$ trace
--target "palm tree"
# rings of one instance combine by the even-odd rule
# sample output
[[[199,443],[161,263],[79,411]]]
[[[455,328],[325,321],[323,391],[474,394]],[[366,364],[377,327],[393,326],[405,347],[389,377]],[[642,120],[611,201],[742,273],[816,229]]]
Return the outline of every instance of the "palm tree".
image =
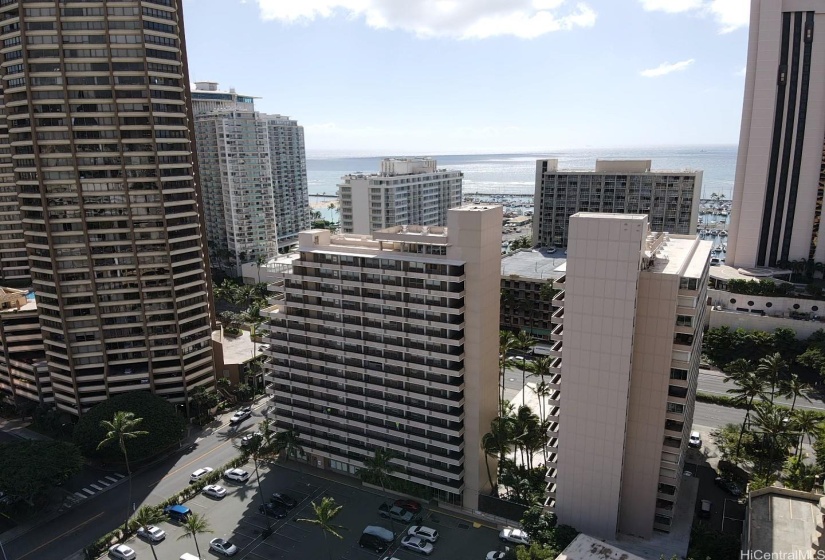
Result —
[[[392,462],[398,456],[393,450],[386,448],[375,448],[373,458],[364,458],[363,462],[364,466],[358,470],[357,474],[365,482],[377,480],[380,484],[382,489],[382,493],[386,498],[386,493],[385,482],[388,478],[396,469]],[[393,518],[390,516],[391,526],[394,534]]]
[[[497,496],[497,484],[493,480],[489,463],[489,458],[494,457],[498,458],[500,451],[498,447],[498,442],[492,432],[488,432],[482,436],[481,443],[482,449],[485,454],[485,463],[491,490],[491,495]]]
[[[779,352],[766,356],[760,360],[756,370],[757,374],[761,376],[763,380],[771,385],[771,390],[769,402],[772,405],[774,401],[774,397],[781,373],[785,370],[786,365]]]
[[[762,471],[760,474],[771,483],[775,480],[776,472],[785,462],[786,456],[777,461],[776,451],[783,447],[787,453],[787,443],[788,421],[787,414],[784,410],[769,403],[763,401],[754,405],[754,423],[755,431],[761,434],[763,452],[767,450],[767,461],[761,465],[761,470],[757,464],[757,469]]]
[[[260,274],[260,269],[267,261],[267,259],[265,255],[258,255],[255,260],[255,263],[257,267],[257,279],[259,284],[261,283]]]
[[[330,212],[330,222],[333,222],[334,212],[336,206],[334,202],[330,202],[327,207]]]
[[[197,535],[207,533],[211,533],[213,532],[205,516],[195,512],[191,512],[182,523],[182,528],[186,531],[176,539],[181,540],[185,538],[191,537],[195,543],[197,555],[200,559],[201,555],[197,541]]]
[[[258,461],[268,453],[267,443],[262,435],[254,435],[248,443],[245,449],[246,453],[252,458],[257,482],[258,489],[263,508],[267,507],[262,489],[258,467]],[[266,520],[267,530],[269,533],[272,529],[269,517],[264,509],[263,513]]]
[[[510,449],[514,442],[515,426],[515,421],[513,415],[507,415],[494,418],[491,422],[490,431],[485,437],[489,436],[488,441],[490,449],[497,449],[499,471],[501,468],[506,454]]]
[[[552,387],[544,381],[545,377],[551,375],[551,368],[555,359],[553,356],[540,356],[527,365],[527,369],[531,374],[531,376],[539,377],[541,380],[534,391],[539,398],[539,414],[542,421],[546,419],[546,404],[543,397],[550,396],[553,392]]]
[[[500,330],[500,354],[499,358],[500,374],[499,384],[500,393],[499,402],[500,414],[503,415],[504,387],[505,371],[508,359],[507,355],[511,349],[516,348],[516,337],[511,331]]]
[[[312,507],[315,515],[315,519],[300,518],[296,520],[299,522],[305,522],[314,524],[321,528],[325,543],[329,534],[343,541],[341,530],[347,529],[344,526],[332,524],[333,519],[338,515],[343,506],[336,503],[333,497],[324,497],[319,504],[311,502]],[[328,558],[331,558],[331,554],[327,545]]]
[[[126,441],[144,435],[148,435],[147,431],[136,430],[137,426],[142,422],[142,418],[135,418],[134,413],[123,411],[117,411],[111,421],[101,421],[101,426],[107,430],[106,436],[97,446],[98,450],[112,442],[117,442],[124,456],[125,464],[129,481],[129,486],[127,508],[126,523],[127,525],[130,514],[129,509],[132,503],[132,475],[129,463],[126,445]]]
[[[274,438],[274,448],[276,453],[279,454],[285,451],[287,459],[291,456],[297,459],[297,455],[304,452],[301,443],[298,432],[294,429],[290,429],[288,430],[277,433]]]
[[[161,509],[157,507],[143,506],[137,512],[131,520],[139,527],[145,527],[163,522],[168,520],[168,516],[163,513]],[[154,542],[149,540],[150,545],[154,559],[157,560],[157,556],[155,551]]]
[[[817,431],[819,424],[819,416],[816,410],[800,410],[793,413],[793,418],[794,426],[799,433],[799,438],[797,446],[797,457],[801,459],[803,439],[806,435],[810,444],[812,440],[812,437]]]
[[[765,384],[763,379],[753,371],[751,364],[747,360],[739,359],[730,364],[729,368],[729,374],[725,377],[724,382],[733,381],[736,386],[726,391],[734,396],[734,402],[738,405],[745,405],[746,413],[737,443],[736,451],[734,455],[738,457],[743,437],[746,427],[750,420],[750,414],[753,409],[754,399],[758,397],[761,399],[765,397]]]
[[[795,404],[798,397],[802,397],[809,402],[811,402],[806,393],[811,389],[810,385],[802,381],[796,373],[792,373],[789,379],[780,385],[780,393],[786,398],[792,398],[791,414],[793,413],[795,408]]]
[[[536,342],[530,333],[520,330],[516,337],[517,348],[523,352],[530,351],[536,344]],[[525,370],[525,365],[526,359],[524,355],[522,355],[521,363],[522,377],[522,405],[525,405],[525,391],[526,387]]]
[[[532,433],[538,430],[540,422],[539,417],[534,413],[530,407],[524,405],[519,407],[515,419],[514,441],[517,449],[520,453],[522,458],[522,464],[527,465],[528,468],[532,469],[532,450],[529,443]]]

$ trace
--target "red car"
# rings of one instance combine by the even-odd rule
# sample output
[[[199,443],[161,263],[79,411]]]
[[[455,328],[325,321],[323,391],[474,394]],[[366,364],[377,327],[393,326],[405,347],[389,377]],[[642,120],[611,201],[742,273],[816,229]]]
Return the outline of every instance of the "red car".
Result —
[[[399,507],[406,510],[413,514],[417,514],[421,512],[423,506],[418,502],[413,500],[407,499],[399,499],[394,502],[394,506]]]

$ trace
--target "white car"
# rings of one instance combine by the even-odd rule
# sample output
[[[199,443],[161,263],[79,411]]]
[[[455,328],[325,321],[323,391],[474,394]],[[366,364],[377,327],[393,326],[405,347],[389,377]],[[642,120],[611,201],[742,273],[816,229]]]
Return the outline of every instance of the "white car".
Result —
[[[211,539],[209,548],[214,551],[220,554],[227,556],[231,556],[235,555],[238,551],[238,547],[234,544],[227,540],[220,538]]]
[[[439,535],[437,530],[428,527],[422,526],[413,526],[408,529],[407,533],[409,536],[413,536],[421,538],[421,539],[429,542],[434,543],[438,540]]]
[[[156,526],[152,525],[146,527],[142,527],[138,529],[137,534],[138,536],[146,539],[154,543],[160,542],[166,538],[166,534],[163,530]]]
[[[204,486],[202,493],[206,495],[211,497],[218,498],[223,498],[227,492],[225,488],[221,486],[216,484]]]
[[[702,444],[700,433],[697,431],[692,431],[689,437],[689,447],[696,448],[701,448]]]
[[[431,554],[434,548],[432,544],[418,537],[412,536],[406,536],[401,539],[400,545],[403,547],[425,555]]]
[[[113,558],[120,560],[133,560],[137,557],[135,551],[128,546],[123,544],[117,544],[110,547],[109,551],[109,555]]]
[[[506,552],[496,551],[489,551],[486,556],[486,560],[502,560],[505,558]]]
[[[250,473],[242,469],[237,468],[233,468],[224,472],[224,478],[228,480],[242,483],[247,481],[250,477]]]
[[[252,412],[250,407],[245,407],[240,409],[234,413],[230,420],[230,424],[237,424],[251,417]]]
[[[528,534],[523,530],[511,527],[506,527],[500,532],[499,537],[501,541],[517,544],[530,545],[530,540]]]
[[[190,476],[190,481],[189,479],[190,484],[197,482],[202,478],[215,470],[210,467],[203,467],[193,472]]]
[[[260,432],[256,432],[248,434],[247,434],[242,437],[241,442],[241,446],[246,447],[254,438],[259,437],[263,437],[263,434]]]

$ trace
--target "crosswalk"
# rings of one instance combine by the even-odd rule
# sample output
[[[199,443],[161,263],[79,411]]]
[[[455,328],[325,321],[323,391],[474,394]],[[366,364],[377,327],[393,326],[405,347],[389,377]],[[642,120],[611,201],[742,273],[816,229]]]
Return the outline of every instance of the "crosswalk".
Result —
[[[91,483],[80,491],[74,492],[74,498],[78,501],[88,498],[103,490],[107,487],[126,477],[125,475],[118,473],[113,473],[112,475],[108,475],[98,480],[94,483]]]

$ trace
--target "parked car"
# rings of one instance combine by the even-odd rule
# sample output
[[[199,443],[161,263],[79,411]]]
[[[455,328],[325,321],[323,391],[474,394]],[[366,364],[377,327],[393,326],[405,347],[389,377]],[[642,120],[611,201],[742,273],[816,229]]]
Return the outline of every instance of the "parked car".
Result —
[[[486,556],[486,560],[502,560],[506,557],[506,552],[498,551],[489,551]]]
[[[263,505],[259,506],[259,513],[279,519],[285,518],[287,514],[287,510],[283,507],[276,504],[270,502]]]
[[[168,516],[172,521],[182,522],[186,520],[191,513],[190,508],[179,504],[169,505],[164,508],[164,514]]]
[[[405,548],[426,555],[430,555],[434,548],[432,544],[418,537],[412,536],[406,536],[401,539],[400,545]]]
[[[227,492],[225,488],[221,486],[216,484],[204,486],[202,493],[206,495],[215,498],[219,499],[224,497]]]
[[[197,482],[202,478],[215,470],[210,467],[204,467],[199,469],[198,469],[191,474],[189,480],[190,484]]]
[[[530,545],[530,539],[527,533],[521,529],[510,527],[506,527],[499,532],[499,537],[502,542],[508,542],[516,544]]]
[[[407,524],[411,522],[413,518],[413,513],[409,512],[409,511],[397,506],[391,506],[385,503],[379,506],[379,514],[381,517],[388,518]]]
[[[137,531],[138,536],[154,543],[160,542],[166,538],[166,534],[163,530],[156,526],[150,525],[151,526],[141,527]]]
[[[389,545],[386,541],[372,534],[367,533],[363,533],[359,540],[359,546],[362,548],[367,548],[378,553],[385,551]]]
[[[416,526],[411,526],[406,533],[410,536],[415,536],[432,543],[435,543],[438,539],[439,535],[437,530],[427,527],[418,525]]]
[[[264,435],[260,432],[256,432],[244,435],[241,440],[241,446],[244,447],[248,446],[251,442],[251,441],[257,437],[261,437]]]
[[[700,503],[698,514],[700,518],[704,518],[706,519],[711,517],[712,511],[712,502],[709,500],[701,500]]]
[[[414,500],[408,499],[397,499],[393,505],[399,507],[408,511],[415,515],[420,513],[422,510],[422,505],[418,502]]]
[[[702,444],[700,433],[697,431],[692,431],[690,435],[688,445],[693,448],[701,448]]]
[[[278,504],[285,507],[289,509],[296,507],[298,502],[293,498],[286,494],[276,492],[271,495],[271,502]]]
[[[215,538],[210,541],[209,549],[214,551],[225,556],[231,556],[235,555],[238,551],[238,547],[234,544],[227,540],[220,538]]]
[[[110,556],[119,560],[133,560],[137,557],[135,551],[128,546],[124,544],[117,544],[110,547],[109,552]]]
[[[243,407],[234,413],[230,420],[230,424],[237,424],[251,417],[252,413],[251,407]]]
[[[742,496],[742,490],[736,482],[728,480],[720,476],[715,478],[715,484],[737,498]]]
[[[239,468],[231,468],[224,472],[224,478],[227,480],[243,483],[247,481],[250,476],[249,472]]]

